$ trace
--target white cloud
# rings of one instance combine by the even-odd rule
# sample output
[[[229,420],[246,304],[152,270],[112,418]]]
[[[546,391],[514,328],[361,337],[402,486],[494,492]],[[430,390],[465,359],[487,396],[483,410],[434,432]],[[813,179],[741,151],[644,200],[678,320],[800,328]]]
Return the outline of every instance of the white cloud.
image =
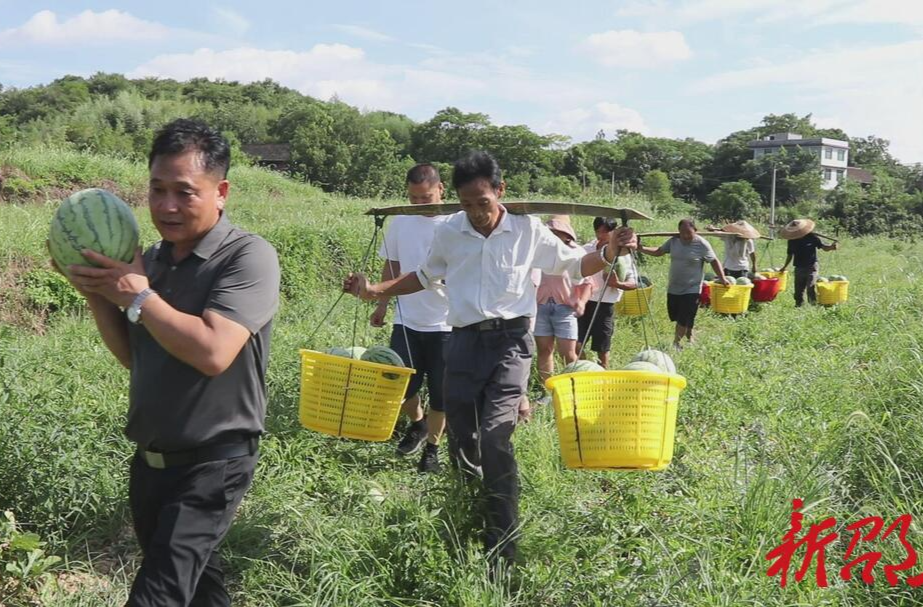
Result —
[[[795,60],[757,67],[720,73],[706,78],[691,87],[693,94],[723,94],[728,91],[761,89],[774,96],[786,96],[802,106],[821,110],[822,115],[836,115],[841,121],[837,126],[854,136],[873,134],[892,140],[892,153],[906,162],[923,161],[923,124],[918,115],[918,108],[923,106],[923,83],[916,77],[923,62],[923,39],[898,44],[861,48],[834,48],[814,50]]]
[[[641,0],[624,4],[615,12],[618,17],[640,18],[652,23],[686,24],[717,21],[741,17],[750,18],[752,23],[759,24],[787,21],[792,21],[807,27],[844,23],[866,24],[877,23],[887,23],[911,25],[923,25],[923,4],[912,0],[785,0],[689,0],[681,2],[667,2],[663,0]]]
[[[590,35],[578,48],[604,66],[636,68],[654,67],[688,59],[692,54],[682,33],[678,31],[648,32],[641,32],[633,30],[612,30]]]
[[[226,7],[214,6],[212,10],[215,17],[221,26],[227,29],[232,33],[237,35],[241,35],[248,31],[251,25],[249,20],[235,11]]]
[[[567,135],[578,141],[592,139],[601,128],[605,133],[610,138],[617,130],[622,129],[647,134],[650,130],[639,112],[612,102],[600,101],[588,107],[573,108],[561,112],[553,119],[541,126],[539,130],[548,133],[554,133]]]
[[[395,38],[386,34],[362,26],[345,24],[338,24],[333,26],[334,28],[357,38],[377,42],[394,42]]]
[[[171,29],[161,24],[136,18],[128,13],[113,9],[101,12],[86,10],[75,16],[60,21],[56,13],[45,9],[35,14],[21,26],[0,31],[0,45],[22,44],[92,46],[116,42],[137,41],[153,41],[165,39],[171,34]]]

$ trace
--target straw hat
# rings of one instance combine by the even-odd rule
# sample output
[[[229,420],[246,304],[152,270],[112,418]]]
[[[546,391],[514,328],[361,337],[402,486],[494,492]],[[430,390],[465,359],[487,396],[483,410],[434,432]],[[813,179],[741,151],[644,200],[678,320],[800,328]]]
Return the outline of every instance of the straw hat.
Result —
[[[723,231],[733,233],[742,238],[749,239],[756,239],[760,237],[760,233],[750,224],[744,220],[740,220],[729,224],[728,224],[722,228]]]
[[[801,238],[812,232],[815,226],[815,222],[809,219],[795,219],[790,222],[780,230],[779,235],[782,239],[791,240]]]
[[[577,239],[576,234],[570,222],[569,216],[565,215],[552,215],[546,223],[547,227],[551,230],[561,232],[567,235],[575,242]]]

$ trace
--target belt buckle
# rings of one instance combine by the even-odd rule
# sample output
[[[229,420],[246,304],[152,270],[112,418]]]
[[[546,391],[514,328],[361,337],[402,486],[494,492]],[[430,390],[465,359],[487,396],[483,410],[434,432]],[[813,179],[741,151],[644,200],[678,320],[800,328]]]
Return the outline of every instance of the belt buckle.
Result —
[[[166,467],[164,458],[162,453],[147,451],[143,451],[143,458],[149,467],[157,469],[165,469]]]
[[[497,318],[493,318],[482,322],[478,326],[479,330],[484,331],[491,330],[495,330],[501,328],[501,319]]]

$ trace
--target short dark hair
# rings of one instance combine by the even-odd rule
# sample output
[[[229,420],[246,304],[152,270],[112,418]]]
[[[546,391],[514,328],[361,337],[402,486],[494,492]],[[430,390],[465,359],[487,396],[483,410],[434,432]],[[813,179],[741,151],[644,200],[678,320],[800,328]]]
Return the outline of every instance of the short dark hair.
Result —
[[[487,179],[494,190],[499,188],[502,182],[501,170],[495,158],[490,154],[484,151],[472,151],[455,161],[453,169],[452,184],[456,190],[478,179]]]
[[[615,220],[611,218],[599,217],[595,217],[593,223],[593,227],[594,231],[598,230],[601,227],[605,226],[608,231],[612,231],[616,229],[616,224]]]
[[[678,228],[681,229],[684,224],[689,226],[694,230],[698,230],[694,219],[688,217],[680,220],[678,224]]]
[[[153,141],[149,157],[149,169],[157,156],[170,156],[193,150],[198,151],[201,155],[206,172],[219,174],[222,179],[226,178],[230,164],[230,146],[226,138],[203,122],[198,120],[181,118],[164,125],[157,133]]]
[[[406,184],[427,184],[434,185],[441,182],[441,178],[438,168],[431,163],[425,162],[414,165],[407,173],[406,178]]]

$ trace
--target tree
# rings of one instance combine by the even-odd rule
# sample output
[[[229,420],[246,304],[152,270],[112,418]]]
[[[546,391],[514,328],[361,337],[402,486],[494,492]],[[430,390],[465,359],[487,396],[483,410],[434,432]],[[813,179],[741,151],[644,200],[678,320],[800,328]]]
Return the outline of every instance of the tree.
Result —
[[[432,119],[416,126],[413,131],[411,147],[412,155],[417,161],[430,161],[453,162],[469,150],[481,148],[482,143],[481,134],[490,124],[488,115],[480,113],[465,113],[454,107],[449,107],[437,112]]]
[[[717,221],[725,220],[732,221],[743,219],[754,219],[758,216],[761,206],[760,196],[748,181],[739,180],[731,182],[724,183],[710,193],[702,210],[704,215],[710,219]]]
[[[673,200],[673,196],[670,181],[666,173],[659,170],[652,170],[647,173],[644,178],[642,188],[642,192],[655,208],[665,206],[669,206]]]

